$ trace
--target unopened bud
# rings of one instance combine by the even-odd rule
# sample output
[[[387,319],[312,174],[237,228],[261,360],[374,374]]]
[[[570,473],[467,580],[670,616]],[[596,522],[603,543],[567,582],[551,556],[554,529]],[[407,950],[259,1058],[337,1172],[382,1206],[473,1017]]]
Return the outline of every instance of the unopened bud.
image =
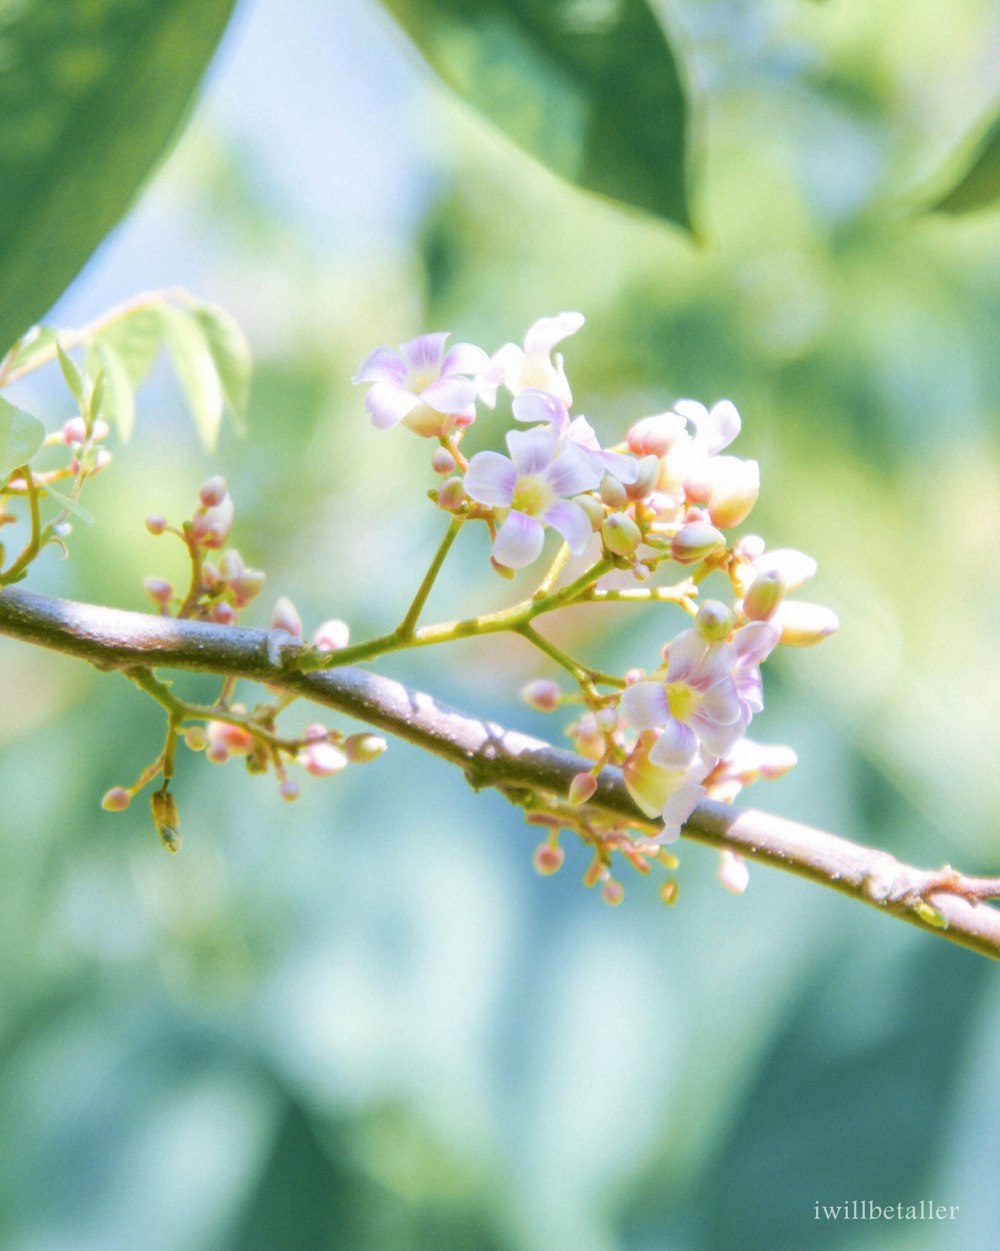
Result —
[[[574,805],[581,805],[585,803],[593,796],[597,789],[597,778],[590,772],[579,772],[573,778],[570,785],[568,795],[569,802]]]
[[[292,601],[287,597],[282,596],[276,601],[271,615],[270,626],[272,630],[282,630],[296,638],[302,638],[303,628],[301,618]]]
[[[154,577],[148,577],[143,580],[143,586],[146,593],[152,601],[162,607],[168,604],[173,595],[172,585],[166,580]]]
[[[437,503],[442,509],[453,511],[460,509],[465,502],[466,498],[463,481],[460,477],[452,477],[443,482],[437,493]]]
[[[528,706],[540,712],[554,712],[559,708],[562,698],[562,691],[556,682],[550,679],[539,679],[529,683],[522,688],[521,697]]]
[[[158,790],[151,794],[151,809],[155,827],[162,843],[169,852],[175,853],[180,849],[181,843],[179,832],[179,815],[173,794],[166,790]]]
[[[282,799],[288,802],[295,802],[300,796],[300,788],[298,783],[291,779],[286,778],[281,783],[279,787],[279,793]]]
[[[235,549],[229,549],[219,558],[218,571],[223,580],[230,582],[244,573],[245,566],[239,552]]]
[[[369,763],[386,752],[388,748],[387,741],[382,737],[368,732],[361,732],[349,736],[343,743],[343,752],[349,762],[361,764]]]
[[[62,439],[67,445],[80,444],[85,442],[87,435],[86,424],[82,417],[77,416],[67,420],[62,427]]]
[[[214,762],[221,763],[231,754],[249,755],[255,745],[255,740],[251,732],[242,726],[220,721],[210,721],[207,726],[207,732],[209,743],[208,758]]]
[[[266,576],[261,570],[247,569],[230,582],[230,589],[237,608],[243,608],[255,598],[265,586]]]
[[[619,718],[617,712],[612,708],[606,707],[598,710],[594,713],[594,721],[598,728],[602,733],[609,734],[614,732],[618,725]]]
[[[608,551],[620,556],[631,556],[642,542],[642,534],[636,522],[625,513],[612,513],[603,523],[601,533],[604,544]]]
[[[605,883],[602,889],[602,899],[610,906],[617,907],[622,903],[624,896],[624,888],[622,884],[614,879],[609,878]]]
[[[661,461],[657,456],[648,455],[641,458],[638,463],[636,482],[626,485],[626,492],[631,500],[643,500],[655,490],[659,481],[662,469]]]
[[[628,502],[628,496],[623,484],[611,474],[605,473],[600,486],[600,499],[608,506],[612,508],[623,508]]]
[[[210,612],[210,618],[212,622],[222,625],[230,625],[236,620],[236,612],[233,606],[225,601],[220,601],[212,605]]]
[[[719,530],[704,522],[692,522],[681,527],[674,536],[671,542],[671,552],[673,559],[682,564],[694,564],[713,556],[725,547],[725,539]]]
[[[760,488],[759,466],[755,460],[742,460],[736,457],[718,456],[710,460],[712,489],[708,504],[709,514],[714,525],[724,529],[738,525],[748,516],[757,500]]]
[[[658,458],[666,455],[685,429],[686,423],[684,419],[673,411],[640,419],[629,429],[626,440],[629,450],[636,456],[654,455]]]
[[[778,569],[771,569],[758,574],[744,596],[743,603],[743,614],[751,621],[770,621],[776,614],[784,599],[786,590],[784,579]]]
[[[90,474],[95,475],[106,469],[111,463],[113,458],[112,454],[108,449],[101,448],[94,457],[90,469]]]
[[[317,628],[312,637],[312,645],[315,650],[326,653],[342,649],[348,645],[350,637],[349,625],[342,620],[333,618],[324,622]]]
[[[777,549],[770,552],[763,552],[753,559],[755,570],[759,573],[774,570],[780,573],[784,581],[786,593],[799,589],[808,580],[814,576],[817,570],[817,562],[811,557],[794,549]]]
[[[204,482],[199,491],[199,498],[204,508],[213,508],[221,504],[228,494],[228,485],[223,477],[217,475],[211,477]]]
[[[735,624],[735,616],[731,609],[719,600],[707,600],[700,605],[695,618],[695,627],[701,637],[708,642],[716,642],[728,638]]]
[[[111,812],[120,812],[128,808],[131,801],[131,793],[122,786],[116,786],[109,789],[101,799],[101,807],[105,810]]]
[[[562,848],[546,842],[537,847],[533,855],[533,864],[536,870],[540,875],[549,876],[557,872],[561,867],[565,858],[565,854]]]
[[[201,584],[204,589],[210,591],[219,587],[223,581],[222,575],[218,567],[211,563],[206,561],[201,568]]]
[[[92,438],[96,441],[100,441],[106,439],[110,433],[110,427],[107,422],[102,419],[98,419],[93,423],[92,430]]]
[[[727,891],[735,895],[740,895],[744,893],[749,882],[749,871],[744,860],[731,851],[726,850],[721,853],[718,871],[718,878]]]
[[[234,520],[235,509],[231,496],[226,494],[217,506],[203,507],[196,510],[190,525],[191,536],[198,545],[209,550],[217,550],[225,546]]]
[[[774,622],[781,630],[780,643],[786,646],[806,647],[820,643],[839,628],[839,621],[835,613],[824,606],[800,601],[786,600],[775,615]]]
[[[660,897],[663,903],[670,907],[676,903],[679,893],[679,883],[674,879],[669,878],[665,880],[660,889]]]
[[[314,776],[332,776],[342,771],[348,764],[347,756],[337,747],[326,739],[308,742],[299,756],[299,761],[306,770]]]
[[[167,519],[163,516],[158,514],[154,514],[147,517],[145,521],[146,527],[150,534],[157,536],[161,535],[167,527]]]
[[[185,745],[191,750],[196,751],[202,751],[207,748],[209,741],[208,733],[203,726],[197,725],[187,729],[184,736]]]
[[[592,528],[596,531],[600,529],[606,516],[604,505],[594,496],[590,494],[585,494],[576,497],[574,502],[582,508],[587,515]]]
[[[435,450],[432,459],[432,467],[434,472],[444,477],[453,473],[456,467],[456,459],[446,447],[440,447]]]

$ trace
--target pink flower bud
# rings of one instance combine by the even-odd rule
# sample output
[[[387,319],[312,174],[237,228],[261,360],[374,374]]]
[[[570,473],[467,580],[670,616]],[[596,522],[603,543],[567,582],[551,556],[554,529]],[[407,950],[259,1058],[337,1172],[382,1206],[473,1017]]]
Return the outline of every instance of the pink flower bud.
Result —
[[[612,508],[621,508],[627,505],[629,501],[624,485],[612,475],[605,473],[600,486],[600,499],[608,506]]]
[[[466,501],[464,486],[462,479],[458,477],[447,478],[438,490],[437,503],[442,509],[453,511],[460,509]]]
[[[110,433],[110,427],[108,423],[102,419],[98,419],[93,423],[92,432],[92,438],[96,441],[100,441],[106,439]]]
[[[609,734],[614,732],[618,725],[619,718],[617,713],[612,707],[606,707],[598,710],[594,713],[594,720],[597,727],[602,733]]]
[[[757,575],[745,595],[743,601],[743,612],[747,619],[753,621],[769,621],[775,616],[785,597],[785,584],[781,573],[776,569],[770,569]]]
[[[270,626],[271,630],[282,630],[296,638],[301,638],[303,634],[303,628],[301,618],[292,601],[287,597],[282,596],[276,601],[271,615]]]
[[[200,547],[210,550],[217,550],[223,548],[228,538],[234,518],[235,509],[231,496],[225,495],[217,506],[199,508],[195,513],[190,524],[192,538]]]
[[[206,757],[212,764],[224,764],[230,759],[230,753],[228,748],[221,744],[209,746],[206,752]]]
[[[223,477],[217,475],[211,477],[204,482],[199,491],[199,498],[204,508],[213,508],[221,504],[228,494],[228,485]]]
[[[601,894],[604,901],[610,906],[617,907],[622,903],[624,896],[624,888],[622,884],[614,879],[610,878],[604,883]]]
[[[343,743],[343,750],[348,762],[361,764],[369,763],[387,751],[388,745],[386,740],[380,736],[365,732],[361,732],[349,736]]]
[[[687,523],[679,529],[671,541],[671,552],[673,559],[682,564],[694,564],[713,556],[725,547],[725,539],[719,530],[704,522]]]
[[[533,855],[533,863],[537,872],[544,876],[549,876],[557,872],[561,867],[565,858],[565,853],[561,847],[552,845],[545,841],[537,847]]]
[[[740,895],[744,893],[749,882],[749,871],[743,859],[731,851],[726,850],[721,853],[718,874],[719,879],[723,886],[734,895]]]
[[[90,472],[92,476],[104,471],[112,462],[112,453],[106,449],[101,448],[97,453],[93,460]]]
[[[310,741],[298,757],[300,763],[312,776],[332,776],[342,771],[348,764],[347,756],[327,739]]]
[[[146,527],[150,534],[157,536],[161,535],[167,527],[167,519],[163,516],[158,514],[154,514],[147,517],[145,521]]]
[[[554,712],[559,708],[562,698],[562,692],[557,683],[550,679],[539,679],[525,685],[521,691],[521,697],[528,706],[540,712]]]
[[[613,513],[604,520],[601,533],[603,542],[609,552],[621,556],[631,556],[642,542],[642,534],[636,522],[625,513]]]
[[[204,562],[201,571],[201,581],[202,585],[205,589],[210,591],[219,587],[223,580],[220,571],[215,565],[210,562]]]
[[[579,772],[573,778],[570,785],[568,795],[569,802],[574,805],[581,805],[585,803],[593,796],[597,789],[597,778],[590,772]]]
[[[223,553],[218,565],[218,573],[224,581],[229,582],[241,576],[245,570],[244,563],[237,549],[230,549]]]
[[[748,561],[755,562],[762,556],[765,550],[765,540],[760,536],[751,534],[740,537],[733,550],[735,555]]]
[[[726,529],[739,524],[748,516],[757,500],[760,488],[759,466],[755,460],[744,460],[728,456],[715,456],[710,462],[712,489],[709,501],[709,514],[714,525]]]
[[[702,638],[709,642],[721,641],[729,637],[735,624],[735,616],[731,609],[721,601],[707,600],[700,605],[695,618],[695,627]]]
[[[236,608],[243,608],[255,598],[265,586],[266,576],[262,571],[247,568],[244,572],[230,582],[230,588]]]
[[[835,613],[821,605],[798,601],[784,601],[772,620],[781,630],[780,643],[787,646],[805,647],[820,643],[839,628],[839,621]]]
[[[213,759],[212,750],[218,748],[224,749],[227,754],[246,755],[253,750],[255,743],[253,735],[242,726],[220,721],[210,721],[207,726],[209,745],[209,758]]]
[[[123,811],[128,808],[131,801],[131,795],[129,791],[119,785],[109,789],[102,798],[101,807],[105,810],[111,812]]]
[[[446,447],[440,447],[435,450],[432,459],[432,467],[434,472],[444,477],[453,473],[456,467],[456,459]]]
[[[312,637],[312,645],[315,650],[324,653],[340,650],[349,644],[350,632],[347,623],[339,619],[333,618],[324,622],[317,628]]]
[[[87,431],[86,424],[82,417],[77,416],[67,420],[62,427],[61,436],[65,444],[69,446],[83,444],[87,437]]]
[[[148,577],[143,580],[143,586],[146,593],[153,602],[162,607],[168,604],[173,595],[172,585],[166,580],[154,577]]]
[[[222,625],[230,625],[236,620],[236,612],[233,606],[227,602],[220,601],[212,605],[210,612],[210,618],[214,623]]]
[[[629,429],[626,440],[629,450],[636,456],[654,455],[659,458],[666,455],[685,429],[686,423],[684,418],[672,412],[642,418]]]
[[[300,796],[300,788],[298,783],[291,779],[284,779],[279,786],[279,793],[282,799],[288,802],[295,802]]]

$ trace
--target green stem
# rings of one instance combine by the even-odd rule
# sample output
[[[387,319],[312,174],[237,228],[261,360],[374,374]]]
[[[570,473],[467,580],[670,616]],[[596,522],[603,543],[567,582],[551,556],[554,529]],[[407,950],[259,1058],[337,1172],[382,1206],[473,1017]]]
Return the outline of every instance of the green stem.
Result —
[[[567,563],[570,555],[569,545],[564,542],[560,547],[555,557],[535,593],[535,597],[541,597],[550,593]]]
[[[566,670],[584,687],[597,683],[621,688],[625,685],[624,680],[620,678],[595,669],[577,660],[552,643],[536,631],[532,625],[527,623],[518,628],[517,632]]]
[[[462,526],[464,518],[455,516],[451,521],[432,562],[403,620],[397,628],[396,634],[403,640],[411,638],[420,615],[442,566]]]
[[[16,471],[23,479],[28,500],[31,529],[30,537],[19,555],[4,574],[0,575],[0,586],[9,584],[18,580],[23,572],[38,554],[41,546],[41,523],[38,491],[29,467],[25,465]]]

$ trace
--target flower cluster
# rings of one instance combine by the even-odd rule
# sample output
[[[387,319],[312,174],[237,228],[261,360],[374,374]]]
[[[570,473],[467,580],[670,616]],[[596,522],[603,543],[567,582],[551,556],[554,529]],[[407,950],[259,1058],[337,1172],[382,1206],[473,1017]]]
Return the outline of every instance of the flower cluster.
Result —
[[[796,763],[791,749],[758,745],[745,736],[764,701],[760,667],[776,647],[816,644],[837,629],[836,616],[824,607],[786,598],[816,572],[815,561],[792,549],[769,551],[759,536],[730,534],[749,517],[761,489],[758,463],[729,453],[742,425],[739,412],[727,399],[708,407],[689,398],[633,423],[620,443],[605,446],[587,417],[572,411],[573,393],[557,346],[584,325],[581,314],[565,313],[536,322],[520,345],[508,343],[492,354],[465,342],[447,350],[447,334],[424,335],[394,350],[382,346],[367,357],[353,381],[370,384],[366,407],[379,430],[402,423],[423,437],[437,440],[432,466],[442,480],[431,498],[457,522],[482,521],[489,531],[493,566],[506,576],[532,565],[544,554],[546,529],[554,530],[564,543],[531,599],[511,612],[512,625],[570,672],[579,690],[567,695],[549,678],[530,683],[523,695],[531,706],[548,712],[571,700],[586,706],[567,732],[593,768],[578,775],[567,797],[532,797],[528,818],[553,830],[535,857],[540,872],[553,872],[562,862],[558,829],[572,828],[596,847],[592,882],[603,881],[605,898],[616,903],[621,894],[609,871],[611,849],[643,863],[676,837],[702,797],[730,800],[750,781],[780,776]],[[616,677],[575,661],[541,639],[532,623],[550,608],[598,601],[668,603],[688,616],[687,626],[664,644],[658,663]],[[618,765],[638,809],[663,824],[645,836],[581,814],[597,788],[597,775],[607,765]],[[505,390],[515,425],[504,433],[505,451],[482,449],[466,460],[460,443],[482,408],[494,409]],[[729,853],[719,869],[724,885],[738,892],[745,884],[745,867]],[[582,575],[558,582],[570,556],[583,560]],[[702,585],[711,577],[714,598],[701,599]]]

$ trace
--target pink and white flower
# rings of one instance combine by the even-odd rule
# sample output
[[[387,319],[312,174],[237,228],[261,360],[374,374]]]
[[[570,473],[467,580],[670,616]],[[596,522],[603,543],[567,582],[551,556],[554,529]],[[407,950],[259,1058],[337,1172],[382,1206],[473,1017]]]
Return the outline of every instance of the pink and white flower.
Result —
[[[699,754],[688,764],[682,767],[665,768],[650,760],[650,753],[656,746],[656,734],[647,732],[642,734],[624,762],[623,776],[630,794],[637,806],[649,816],[658,816],[664,821],[664,828],[653,841],[659,843],[674,842],[680,835],[681,827],[707,793],[703,782],[711,765]]]
[[[493,556],[499,564],[515,569],[530,565],[542,551],[545,526],[551,526],[563,536],[574,554],[581,554],[592,537],[592,527],[585,509],[570,498],[597,487],[600,478],[579,448],[558,440],[550,429],[538,429],[508,432],[506,439],[510,457],[488,450],[473,455],[463,481],[468,497],[495,510],[507,510],[493,545]]]
[[[537,422],[548,425],[560,439],[579,448],[598,474],[610,473],[623,484],[635,483],[638,473],[638,463],[633,456],[604,450],[593,428],[583,415],[570,419],[566,405],[557,395],[539,388],[527,387],[517,394],[512,405],[513,416],[518,420],[527,423]]]
[[[485,352],[472,344],[460,343],[445,351],[448,333],[433,333],[418,337],[402,345],[399,352],[386,347],[377,348],[363,360],[353,383],[372,383],[366,399],[366,406],[376,427],[384,430],[401,423],[421,436],[434,437],[445,434],[456,425],[469,425],[475,418],[476,376],[489,368],[490,362]]]
[[[515,396],[526,388],[538,388],[555,396],[568,407],[572,404],[572,396],[560,353],[552,355],[554,346],[580,329],[586,320],[581,313],[565,312],[553,317],[541,318],[533,324],[525,336],[523,348],[508,342],[496,352],[479,381],[480,394],[485,403],[494,406],[498,389],[502,384]]]

